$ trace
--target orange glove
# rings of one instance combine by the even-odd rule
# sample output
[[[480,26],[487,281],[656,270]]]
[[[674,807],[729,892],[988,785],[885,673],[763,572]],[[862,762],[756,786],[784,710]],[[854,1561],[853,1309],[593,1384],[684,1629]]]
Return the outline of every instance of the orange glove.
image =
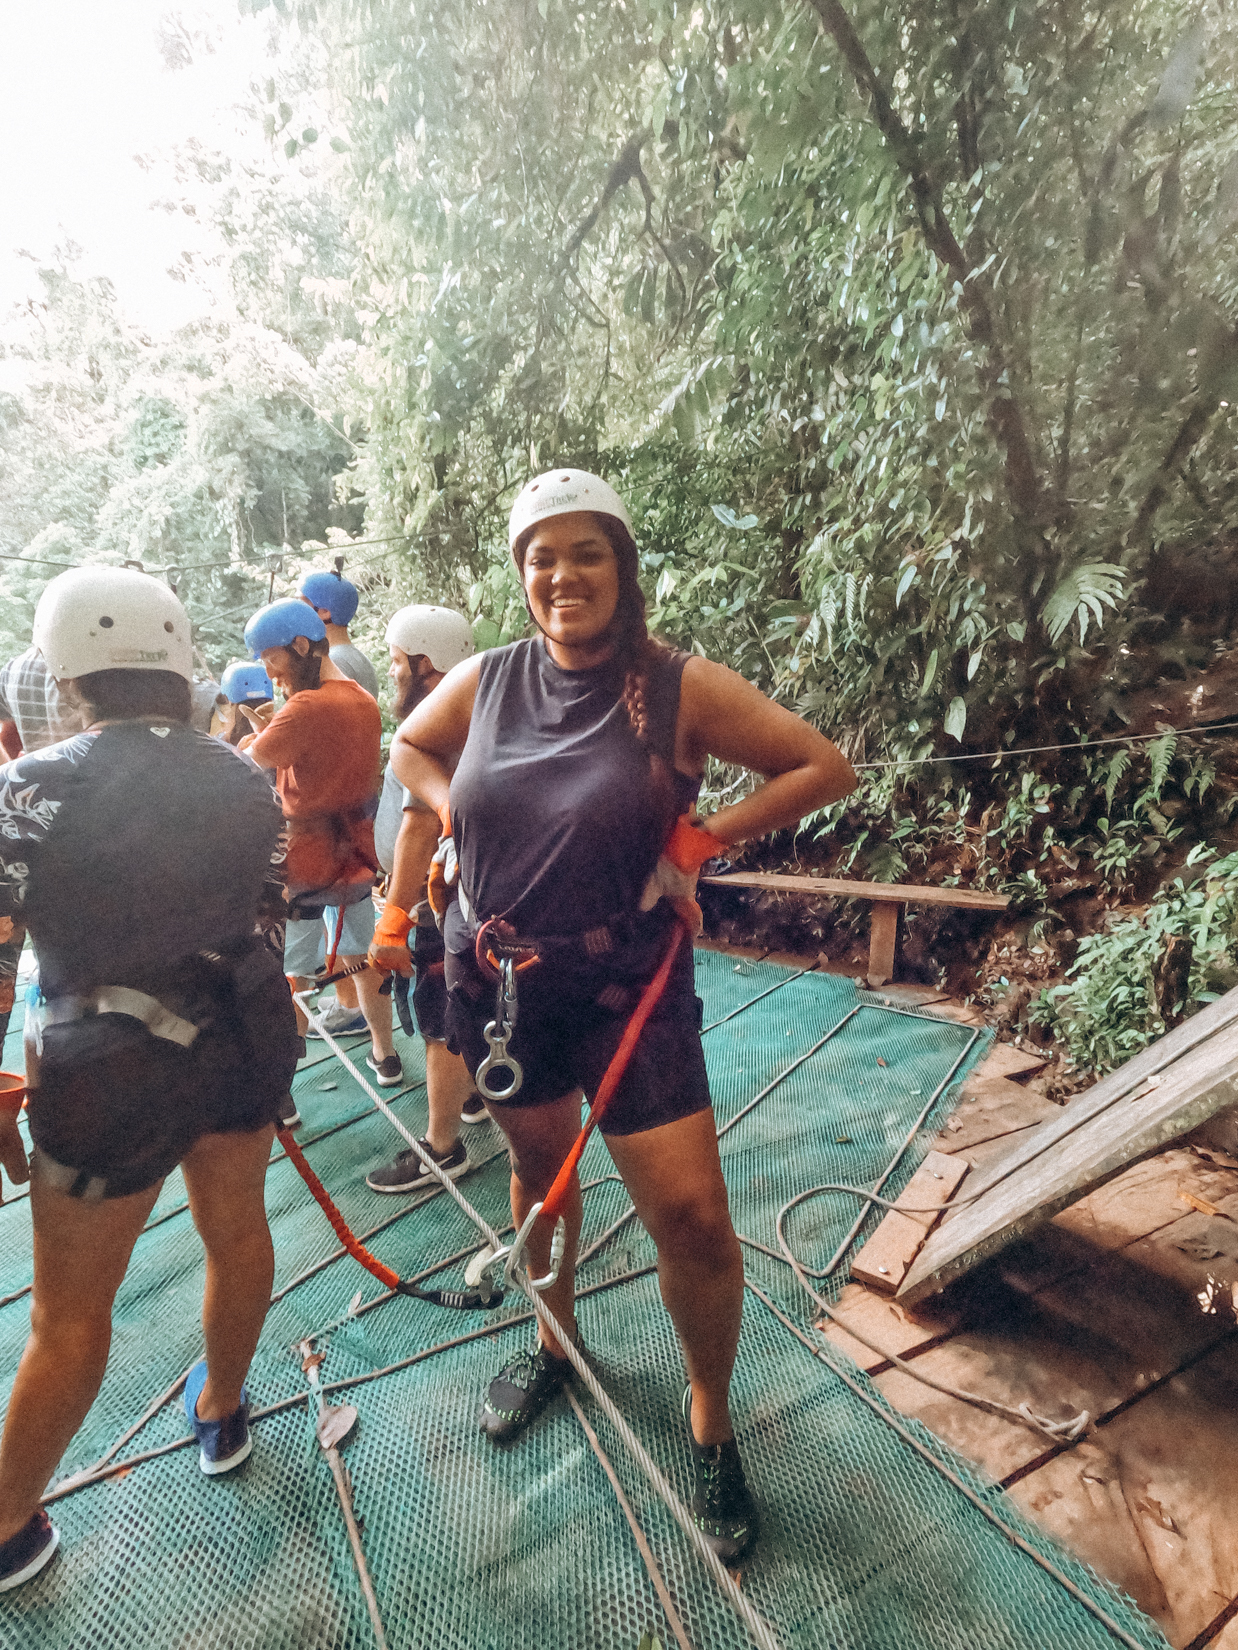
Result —
[[[413,927],[412,915],[388,900],[378,921],[367,954],[367,962],[377,971],[384,974],[392,973],[411,978],[413,970],[412,956],[408,944],[408,937]]]
[[[720,839],[693,824],[687,814],[677,820],[657,864],[644,889],[639,907],[641,911],[650,911],[662,897],[669,901],[694,940],[700,933],[704,923],[695,896],[700,868],[707,860],[719,854],[725,846]]]
[[[439,841],[438,847],[429,867],[426,888],[426,897],[438,927],[442,931],[446,914],[455,890],[459,875],[459,867],[454,841],[449,830]]]
[[[726,845],[720,839],[696,825],[686,814],[678,818],[661,855],[678,870],[687,874],[699,873],[701,866],[709,859],[718,856]]]

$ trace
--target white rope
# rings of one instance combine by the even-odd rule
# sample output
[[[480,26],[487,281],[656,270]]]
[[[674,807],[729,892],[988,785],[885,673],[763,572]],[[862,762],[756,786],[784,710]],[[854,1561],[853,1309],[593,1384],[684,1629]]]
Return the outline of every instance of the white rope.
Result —
[[[782,1650],[771,1624],[747,1599],[694,1522],[691,1513],[630,1427],[575,1345],[537,1292],[528,1287],[528,1271],[523,1266],[513,1275],[540,1322],[559,1344],[575,1371],[690,1542],[726,1599],[743,1621],[759,1650]],[[308,1005],[309,991],[294,996],[312,1026],[373,1102],[470,1220],[496,1250],[502,1244],[499,1236],[473,1207],[374,1088]]]

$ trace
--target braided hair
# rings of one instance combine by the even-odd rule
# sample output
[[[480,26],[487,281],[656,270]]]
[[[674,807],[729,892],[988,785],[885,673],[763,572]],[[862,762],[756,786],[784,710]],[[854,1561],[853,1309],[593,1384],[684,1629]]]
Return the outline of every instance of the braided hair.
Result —
[[[653,747],[648,706],[651,674],[674,656],[672,649],[649,633],[646,616],[646,599],[638,579],[638,550],[629,532],[616,517],[592,511],[595,522],[615,552],[618,574],[618,600],[608,633],[615,643],[615,661],[625,669],[621,696],[634,735],[647,754],[650,763],[654,804],[658,815],[659,845],[674,825],[676,809],[674,783],[670,766],[663,755]],[[536,529],[529,527],[515,542],[512,553],[523,579],[525,553]]]

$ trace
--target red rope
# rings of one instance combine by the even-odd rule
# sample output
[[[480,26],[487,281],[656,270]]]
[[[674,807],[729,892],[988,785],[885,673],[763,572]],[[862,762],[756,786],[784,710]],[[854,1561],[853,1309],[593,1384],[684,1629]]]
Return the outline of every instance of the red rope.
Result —
[[[278,1132],[280,1141],[314,1198],[319,1204],[344,1247],[360,1264],[389,1289],[395,1289],[400,1283],[398,1275],[372,1255],[353,1234],[296,1142],[290,1130],[280,1126]]]
[[[589,1137],[603,1116],[628,1066],[646,1022],[664,993],[678,949],[686,931],[682,923],[676,920],[668,949],[658,970],[646,987],[629,1021],[619,1045],[599,1085],[587,1119],[543,1202],[541,1217],[553,1223],[560,1215],[579,1161]]]

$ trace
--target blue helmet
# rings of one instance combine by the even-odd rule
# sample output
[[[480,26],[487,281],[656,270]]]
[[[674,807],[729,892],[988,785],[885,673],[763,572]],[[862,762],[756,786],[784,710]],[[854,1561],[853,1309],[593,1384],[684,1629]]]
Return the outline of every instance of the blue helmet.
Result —
[[[358,607],[359,595],[355,586],[338,572],[319,571],[308,574],[299,585],[300,594],[316,609],[327,609],[332,624],[345,626],[350,623]]]
[[[245,626],[244,639],[252,657],[257,660],[266,649],[289,646],[298,637],[305,637],[310,643],[326,639],[326,627],[312,607],[297,598],[284,598],[266,605],[254,614]]]
[[[228,666],[222,674],[219,686],[229,702],[235,705],[249,701],[254,702],[273,699],[273,686],[264,668],[259,664],[236,661]]]

